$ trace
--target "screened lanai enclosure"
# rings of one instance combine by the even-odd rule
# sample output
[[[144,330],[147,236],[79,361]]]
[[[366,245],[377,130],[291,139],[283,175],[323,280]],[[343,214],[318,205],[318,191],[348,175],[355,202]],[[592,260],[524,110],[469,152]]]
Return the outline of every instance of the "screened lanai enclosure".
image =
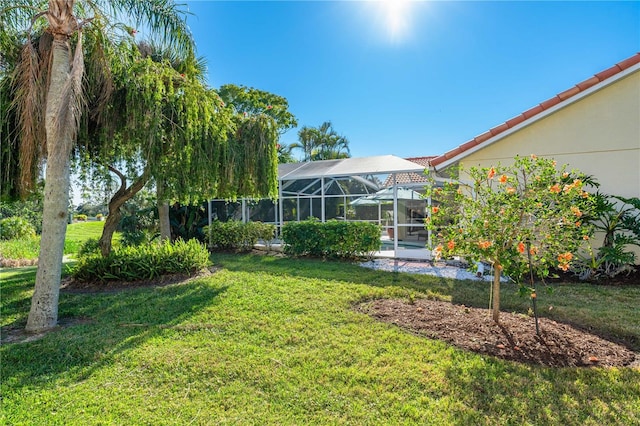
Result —
[[[424,173],[425,165],[390,155],[359,158],[352,158],[298,163],[280,164],[278,172],[279,196],[277,200],[261,200],[243,199],[233,202],[222,200],[212,200],[209,204],[209,221],[222,220],[260,221],[275,224],[279,236],[281,227],[287,222],[305,220],[313,217],[323,222],[330,220],[365,221],[380,224],[383,250],[424,249],[429,237],[424,221],[429,211],[430,200],[423,196],[427,180]]]

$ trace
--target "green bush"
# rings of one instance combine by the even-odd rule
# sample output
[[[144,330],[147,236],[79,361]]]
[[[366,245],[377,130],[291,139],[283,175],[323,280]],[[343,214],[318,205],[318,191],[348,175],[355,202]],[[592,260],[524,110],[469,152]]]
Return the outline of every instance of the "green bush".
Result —
[[[116,280],[133,281],[145,279],[152,279],[162,275],[176,273],[191,273],[206,267],[209,263],[209,254],[205,247],[196,240],[190,240],[186,242],[179,240],[173,243],[167,242],[156,244],[115,248],[108,257],[103,257],[98,254],[91,254],[81,257],[71,273],[75,279],[86,281],[103,281]]]
[[[89,217],[85,214],[76,214],[75,216],[74,214],[74,219],[78,221],[86,221],[88,218]]]
[[[37,234],[41,234],[42,224],[42,214],[43,204],[41,194],[35,194],[25,200],[5,201],[0,201],[0,218],[8,218],[13,216],[17,216],[26,219],[34,228]]]
[[[17,239],[27,239],[35,236],[36,234],[35,228],[29,223],[29,221],[21,217],[14,216],[3,219],[0,220],[0,239],[6,240]]]
[[[348,222],[332,220],[325,223],[314,220],[308,220],[299,222],[291,222],[284,225],[282,233],[282,237],[285,244],[284,249],[285,253],[297,256],[329,257],[350,259],[365,256],[369,256],[375,251],[379,250],[381,245],[380,236],[380,228],[377,224],[362,222]]]
[[[268,245],[273,238],[275,233],[275,225],[267,224],[260,222],[253,222],[243,223],[239,221],[227,221],[229,222],[214,221],[211,225],[204,228],[205,235],[209,236],[209,248],[214,251],[250,251],[259,240],[263,240]]]
[[[81,244],[77,252],[79,257],[85,257],[91,255],[98,254],[100,253],[99,240],[95,238],[89,238]]]

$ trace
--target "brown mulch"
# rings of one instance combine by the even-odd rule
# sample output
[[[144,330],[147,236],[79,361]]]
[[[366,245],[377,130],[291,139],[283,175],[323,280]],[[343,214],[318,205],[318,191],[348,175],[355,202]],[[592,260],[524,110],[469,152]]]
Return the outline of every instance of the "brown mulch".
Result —
[[[391,323],[415,333],[429,338],[443,340],[459,348],[508,360],[552,367],[621,366],[640,366],[640,354],[636,354],[624,346],[606,340],[600,337],[564,324],[545,318],[539,320],[541,336],[536,335],[534,318],[523,315],[501,312],[499,325],[492,321],[490,310],[464,306],[436,300],[420,299],[411,302],[393,299],[381,299],[359,305],[358,309],[381,321]]]

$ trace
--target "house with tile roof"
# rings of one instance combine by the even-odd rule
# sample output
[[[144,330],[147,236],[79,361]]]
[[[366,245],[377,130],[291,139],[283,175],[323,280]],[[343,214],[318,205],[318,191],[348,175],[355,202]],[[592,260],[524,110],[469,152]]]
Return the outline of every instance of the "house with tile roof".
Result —
[[[516,155],[525,156],[533,154],[542,157],[554,158],[559,164],[566,164],[587,174],[595,176],[600,184],[599,192],[626,197],[640,197],[640,52],[633,56],[560,93],[457,147],[452,150],[430,160],[430,169],[437,175],[446,174],[446,169],[456,164],[466,168],[474,166],[485,167],[498,164],[508,164]]]
[[[540,157],[553,158],[560,164],[567,164],[569,169],[577,169],[586,174],[594,176],[600,184],[598,192],[630,198],[640,198],[640,52],[633,56],[607,69],[474,138],[452,150],[430,160],[430,171],[435,176],[447,176],[447,169],[457,165],[461,166],[463,171],[471,167],[489,167],[499,163],[503,165],[511,163],[516,155],[527,156],[534,154]],[[633,247],[638,262],[640,258],[640,249]],[[464,173],[459,179],[464,182]]]

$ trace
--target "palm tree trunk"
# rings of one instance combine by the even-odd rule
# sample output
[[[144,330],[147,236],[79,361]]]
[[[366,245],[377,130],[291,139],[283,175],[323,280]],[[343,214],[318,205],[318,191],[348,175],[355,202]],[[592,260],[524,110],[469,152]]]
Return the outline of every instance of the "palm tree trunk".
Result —
[[[503,267],[498,263],[494,263],[494,276],[492,288],[492,316],[495,323],[499,324],[500,304],[500,282],[501,274]]]
[[[52,61],[49,86],[46,103],[46,121],[47,157],[45,181],[42,231],[35,287],[26,328],[28,332],[37,332],[55,327],[57,323],[59,290],[69,203],[70,171],[70,155],[73,143],[72,129],[74,123],[58,123],[58,115],[63,98],[64,88],[71,70],[71,54],[68,38],[56,33],[52,48]]]

